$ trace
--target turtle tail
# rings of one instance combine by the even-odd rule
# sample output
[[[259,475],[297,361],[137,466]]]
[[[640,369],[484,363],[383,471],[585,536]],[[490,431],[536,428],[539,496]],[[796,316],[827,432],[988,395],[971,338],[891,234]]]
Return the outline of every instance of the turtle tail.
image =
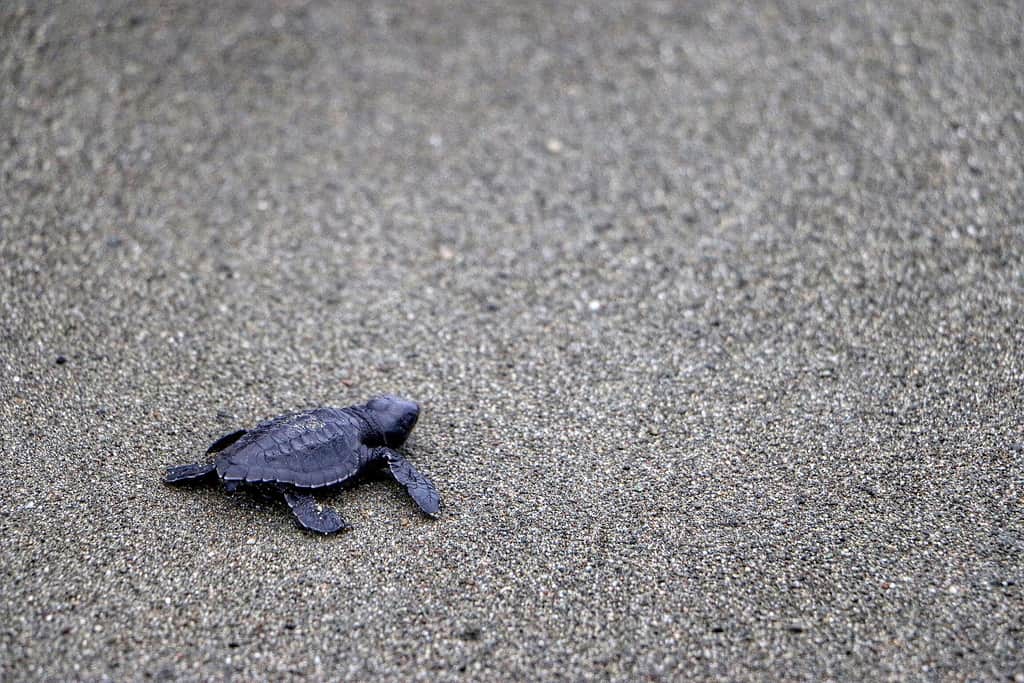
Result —
[[[167,468],[164,478],[164,483],[175,485],[195,483],[199,483],[205,480],[214,478],[216,474],[215,464],[189,464],[187,465],[174,466]]]

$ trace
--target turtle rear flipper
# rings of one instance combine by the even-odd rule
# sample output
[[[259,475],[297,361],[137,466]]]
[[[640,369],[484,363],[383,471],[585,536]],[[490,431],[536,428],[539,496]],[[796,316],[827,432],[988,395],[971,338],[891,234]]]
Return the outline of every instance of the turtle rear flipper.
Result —
[[[338,512],[330,507],[319,504],[313,495],[285,486],[279,488],[286,502],[294,515],[298,525],[307,530],[322,534],[329,534],[351,528],[349,524],[343,520]]]
[[[241,429],[234,432],[224,435],[211,444],[208,448],[206,452],[211,453],[222,451],[246,434],[248,430]]]
[[[379,451],[387,462],[392,475],[407,491],[423,512],[432,517],[436,517],[440,508],[440,497],[433,483],[398,452],[389,448],[380,448]]]
[[[168,484],[182,484],[197,483],[207,479],[215,478],[216,474],[215,465],[211,464],[192,464],[168,467],[165,474],[164,482]]]

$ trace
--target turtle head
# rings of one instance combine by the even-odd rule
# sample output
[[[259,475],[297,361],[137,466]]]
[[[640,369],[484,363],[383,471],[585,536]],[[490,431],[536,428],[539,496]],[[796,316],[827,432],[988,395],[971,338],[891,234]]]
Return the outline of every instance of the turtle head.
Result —
[[[420,410],[419,404],[411,400],[393,396],[381,396],[370,400],[365,406],[366,411],[371,415],[383,434],[386,446],[394,448],[400,447],[404,443],[415,426],[417,422]]]

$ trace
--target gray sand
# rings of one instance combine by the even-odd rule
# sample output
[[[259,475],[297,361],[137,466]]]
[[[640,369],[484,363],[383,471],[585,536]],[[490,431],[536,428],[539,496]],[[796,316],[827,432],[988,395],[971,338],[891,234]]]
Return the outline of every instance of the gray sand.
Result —
[[[464,4],[279,2],[200,10],[201,3],[49,3],[10,1],[0,8],[0,679],[280,678],[417,680],[860,679],[1024,679],[1024,47],[1021,3],[767,3],[744,9],[730,2]],[[338,538],[302,535],[280,504],[213,490],[173,490],[158,483],[164,466],[199,459],[212,438],[280,412],[319,404],[346,405],[387,390],[419,399],[425,412],[407,452],[440,486],[447,509],[436,523],[422,518],[394,483],[371,481],[338,501],[356,529]]]

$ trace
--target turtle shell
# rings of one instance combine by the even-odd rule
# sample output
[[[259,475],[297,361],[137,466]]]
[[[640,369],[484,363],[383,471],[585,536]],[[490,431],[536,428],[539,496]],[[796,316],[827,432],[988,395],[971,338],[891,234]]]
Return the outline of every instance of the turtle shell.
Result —
[[[216,470],[224,482],[289,484],[301,488],[317,488],[339,484],[356,475],[372,460],[371,452],[361,443],[362,420],[346,409],[318,408],[312,410],[282,415],[259,424],[222,451],[216,459]]]

